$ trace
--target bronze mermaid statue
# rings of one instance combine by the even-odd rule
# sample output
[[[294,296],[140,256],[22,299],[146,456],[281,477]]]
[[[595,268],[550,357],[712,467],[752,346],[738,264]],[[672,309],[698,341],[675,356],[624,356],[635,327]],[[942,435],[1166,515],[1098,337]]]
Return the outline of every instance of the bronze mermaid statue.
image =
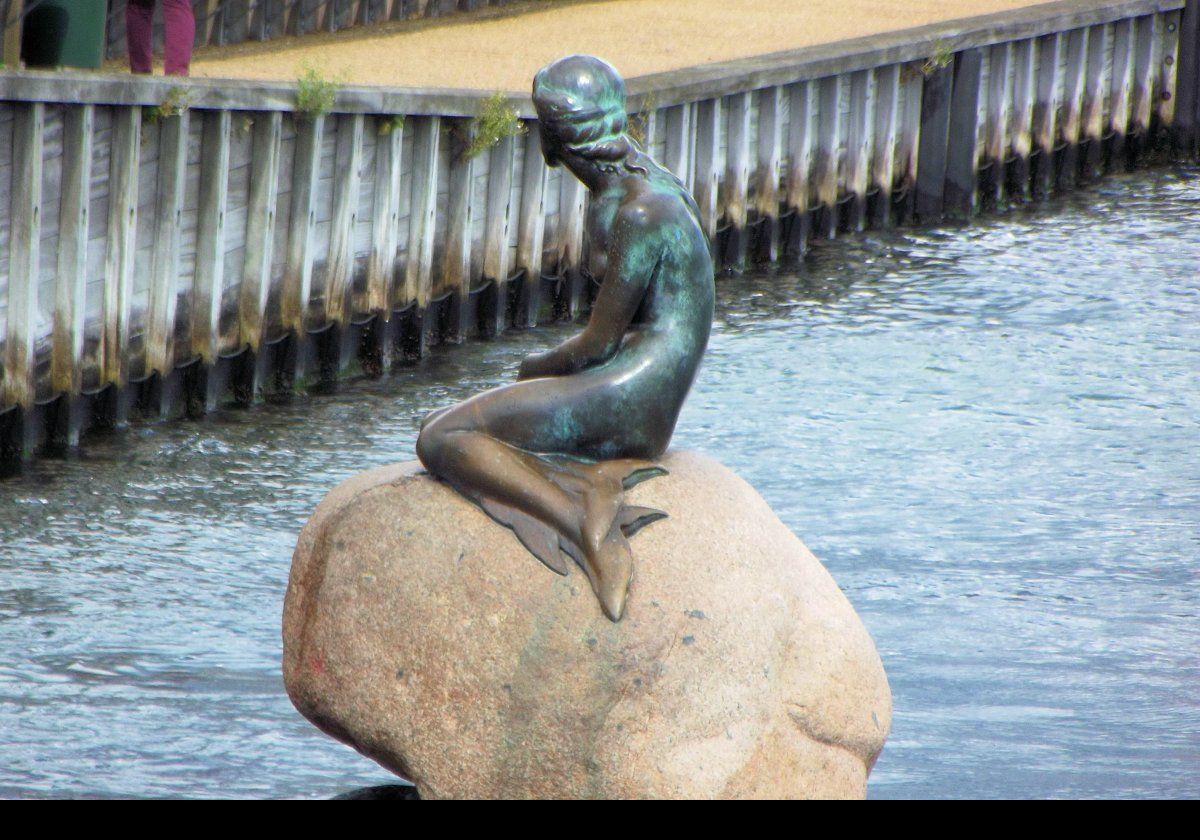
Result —
[[[653,461],[665,452],[709,339],[713,311],[714,281],[711,254],[695,202],[678,178],[652,160],[626,132],[625,85],[615,69],[595,57],[576,55],[553,62],[536,73],[533,90],[544,157],[549,166],[563,165],[590,190],[587,224],[590,273],[602,279],[586,328],[552,350],[527,357],[520,366],[517,382],[490,390],[425,417],[415,448],[423,466],[514,531],[522,543],[554,572],[567,574],[569,557],[585,571],[607,617],[616,622],[622,617],[633,573],[633,559],[628,539],[641,526],[667,515],[661,511],[624,504],[623,491],[637,482],[666,472]]]

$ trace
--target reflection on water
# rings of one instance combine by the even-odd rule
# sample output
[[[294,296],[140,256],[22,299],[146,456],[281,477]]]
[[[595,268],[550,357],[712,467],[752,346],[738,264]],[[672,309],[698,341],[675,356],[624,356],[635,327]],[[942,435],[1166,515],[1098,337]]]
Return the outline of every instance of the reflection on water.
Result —
[[[1200,171],[1179,168],[1109,180],[1101,187],[965,228],[866,235],[818,249],[802,273],[725,280],[710,355],[679,426],[675,444],[703,449],[741,472],[828,565],[873,633],[891,680],[895,705],[894,731],[872,778],[872,796],[1200,796],[1200,516],[1200,381]],[[0,796],[323,796],[389,783],[389,774],[314,730],[291,709],[279,678],[281,601],[295,535],[317,500],[344,476],[410,456],[420,414],[512,376],[522,355],[558,342],[570,330],[558,327],[439,352],[418,366],[311,401],[224,413],[205,422],[140,428],[93,442],[70,460],[40,462],[0,490]]]

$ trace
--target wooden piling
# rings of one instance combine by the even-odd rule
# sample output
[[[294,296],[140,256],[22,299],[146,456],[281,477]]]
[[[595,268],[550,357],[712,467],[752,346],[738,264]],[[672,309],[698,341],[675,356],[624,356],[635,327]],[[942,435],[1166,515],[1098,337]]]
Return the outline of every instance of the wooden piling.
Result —
[[[484,280],[491,283],[489,317],[486,329],[489,335],[498,335],[506,329],[509,303],[509,280],[511,257],[509,246],[511,215],[511,200],[515,147],[514,137],[508,136],[499,140],[490,150],[487,186],[487,200],[484,235],[483,270]]]
[[[945,169],[944,212],[957,217],[966,218],[974,214],[977,204],[976,175],[978,168],[978,127],[983,55],[982,47],[962,51],[955,56],[952,86],[948,140]]]
[[[37,430],[33,426],[32,412],[37,398],[35,353],[39,279],[45,105],[40,102],[15,104],[12,140],[12,177],[7,320],[4,350],[4,405],[17,407],[24,415],[23,435],[18,447],[22,457],[29,457],[37,444]]]
[[[780,256],[780,227],[779,223],[781,170],[783,150],[783,89],[778,85],[758,91],[757,162],[753,181],[754,207],[759,233],[756,260],[774,263]]]
[[[893,214],[895,222],[903,224],[911,222],[914,217],[919,166],[924,82],[923,61],[905,63],[899,68],[901,95],[904,104],[898,128],[896,155],[897,177],[899,195],[893,202]]]
[[[720,178],[720,149],[721,103],[720,99],[706,99],[696,104],[695,180],[694,195],[700,211],[701,222],[710,241],[715,241],[718,217],[718,190]]]
[[[573,321],[582,315],[587,302],[585,284],[587,277],[584,262],[584,234],[587,194],[587,189],[575,177],[565,174],[560,181],[559,212],[559,223],[556,235],[557,273],[566,285],[564,291],[566,316]]]
[[[1125,157],[1125,149],[1131,124],[1133,101],[1133,87],[1136,68],[1137,42],[1134,21],[1130,19],[1116,21],[1114,28],[1114,39],[1112,69],[1112,97],[1110,121],[1112,135],[1111,154],[1112,161],[1122,161]]]
[[[118,392],[127,386],[129,375],[128,343],[130,338],[131,303],[136,244],[141,136],[141,107],[114,109],[110,159],[107,245],[103,295],[102,382]],[[118,426],[124,421],[123,412],[117,411],[111,419]],[[113,400],[112,405],[119,406],[120,400]]]
[[[328,272],[325,293],[325,319],[343,333],[348,329],[352,315],[350,298],[353,285],[355,261],[355,237],[357,225],[363,162],[363,139],[365,120],[362,114],[338,116],[337,135],[334,164],[336,175],[333,213],[328,261]],[[345,361],[345,353],[340,360]]]
[[[1102,173],[1104,164],[1104,143],[1105,129],[1104,120],[1105,104],[1109,98],[1111,90],[1111,78],[1106,71],[1106,63],[1112,47],[1113,28],[1111,24],[1094,27],[1089,35],[1081,121],[1082,140],[1086,143],[1086,153],[1083,163],[1084,178],[1095,179]]]
[[[203,112],[202,142],[196,259],[192,306],[191,351],[200,361],[207,373],[211,373],[221,351],[220,320],[225,271],[226,220],[229,188],[231,115],[227,110]],[[215,388],[216,379],[207,377],[203,405],[206,411],[214,409],[221,396]]]
[[[1055,187],[1055,150],[1058,137],[1058,123],[1062,99],[1062,73],[1060,69],[1059,54],[1062,47],[1063,33],[1054,33],[1040,38],[1038,48],[1037,85],[1036,100],[1033,116],[1033,131],[1034,145],[1037,155],[1033,169],[1033,187],[1035,195],[1042,197],[1049,195]]]
[[[786,246],[787,259],[794,261],[802,258],[807,248],[809,224],[810,195],[812,191],[811,176],[813,161],[814,132],[812,128],[813,118],[816,112],[816,87],[814,83],[805,81],[790,85],[787,89],[789,114],[788,131],[788,161],[786,173],[786,203],[788,212],[792,215]]]
[[[667,108],[664,120],[665,150],[663,165],[680,179],[688,189],[692,189],[694,174],[691,160],[695,135],[693,129],[693,106],[689,104],[682,104]]]
[[[447,120],[447,134],[451,142],[448,181],[448,203],[444,251],[440,283],[441,291],[451,293],[446,341],[461,342],[469,336],[472,326],[470,322],[471,300],[473,228],[474,209],[473,205],[475,160],[464,153],[472,138],[472,120],[465,118]]]
[[[862,70],[850,75],[850,108],[848,122],[846,161],[846,188],[851,197],[848,212],[848,224],[851,230],[860,231],[866,228],[867,212],[867,195],[870,179],[870,167],[873,151],[875,107],[875,82],[873,70]]]
[[[871,167],[871,189],[876,195],[871,217],[872,225],[883,228],[892,225],[892,194],[895,180],[900,98],[900,65],[891,64],[874,71],[876,92],[875,131]]]
[[[915,203],[915,216],[919,223],[935,223],[941,220],[943,213],[954,73],[952,61],[942,66],[931,58],[923,69],[924,81],[922,93],[920,135]]]
[[[821,211],[820,234],[828,238],[835,238],[839,223],[839,174],[841,155],[840,149],[842,132],[841,95],[843,78],[839,75],[823,78],[818,84],[818,120],[813,178],[815,182],[817,201]]]
[[[179,273],[179,251],[186,168],[190,112],[185,110],[176,116],[163,116],[158,119],[159,153],[155,205],[158,213],[153,221],[154,238],[152,248],[149,301],[148,305],[145,352],[146,374],[156,373],[159,378],[159,404],[149,406],[150,412],[165,417],[174,409],[164,381],[173,374],[175,363],[175,322]]]
[[[517,266],[524,272],[520,299],[516,310],[517,326],[527,328],[536,326],[540,313],[545,226],[545,193],[548,171],[544,161],[540,137],[536,124],[527,124],[520,152],[523,156],[521,196],[518,226]]]
[[[238,334],[241,345],[256,355],[252,376],[244,396],[249,402],[258,399],[266,372],[260,362],[266,333],[267,308],[272,278],[272,264],[277,216],[282,138],[282,116],[279,112],[259,113],[252,124],[251,156],[253,161],[248,192],[243,273],[238,293]]]
[[[67,400],[81,393],[85,331],[88,244],[93,161],[95,105],[80,105],[65,109],[63,117],[63,156],[54,306],[51,385],[53,391]],[[73,446],[78,443],[81,418],[73,417],[66,430],[67,444]]]
[[[1160,17],[1161,34],[1160,38],[1159,73],[1155,88],[1155,99],[1157,103],[1157,132],[1174,138],[1173,128],[1178,101],[1177,66],[1179,58],[1181,13],[1176,11],[1163,13]]]
[[[405,272],[405,304],[415,304],[421,338],[416,347],[417,354],[424,354],[432,324],[427,323],[426,315],[432,296],[432,273],[436,226],[438,160],[441,131],[441,118],[436,116],[423,116],[412,119],[413,152],[410,221]]]
[[[1082,136],[1082,114],[1084,105],[1090,34],[1090,28],[1078,28],[1066,34],[1066,67],[1063,79],[1064,87],[1061,118],[1059,124],[1058,146],[1061,150],[1061,158],[1057,178],[1057,187],[1061,190],[1072,189],[1077,181],[1079,164],[1078,155],[1079,144]]]
[[[1158,15],[1146,15],[1135,20],[1135,51],[1131,123],[1131,133],[1137,140],[1136,152],[1145,145],[1151,126],[1151,120],[1155,110],[1154,94],[1159,72],[1161,49],[1160,35],[1161,19]]]
[[[316,189],[320,173],[320,158],[326,117],[322,115],[295,118],[295,138],[291,177],[290,210],[284,272],[280,293],[280,319],[283,332],[291,334],[295,352],[291,355],[297,368],[283,372],[285,377],[303,376],[302,361],[305,355],[300,351],[307,342],[308,310],[312,287]]]
[[[751,95],[747,92],[725,97],[724,106],[727,112],[727,149],[724,179],[719,189],[721,208],[720,214],[728,229],[729,247],[722,257],[728,267],[740,271],[745,267],[747,251],[747,196],[750,180],[750,141]]]
[[[1013,56],[1013,43],[992,45],[989,56],[989,77],[987,93],[987,112],[985,157],[988,168],[988,199],[997,206],[1002,206],[1006,193],[1006,168],[1010,145],[1009,131],[1012,120],[1012,104],[1013,100],[1010,69]]]

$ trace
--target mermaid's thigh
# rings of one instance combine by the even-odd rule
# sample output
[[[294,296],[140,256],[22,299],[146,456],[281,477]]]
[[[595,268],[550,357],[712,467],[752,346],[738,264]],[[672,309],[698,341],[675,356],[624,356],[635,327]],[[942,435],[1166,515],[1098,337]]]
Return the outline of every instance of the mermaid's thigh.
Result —
[[[647,447],[638,430],[646,425],[620,412],[617,407],[627,403],[619,387],[608,377],[578,375],[528,380],[481,393],[455,406],[430,421],[427,431],[438,435],[459,431],[478,431],[527,451],[569,454],[592,458],[643,456]]]

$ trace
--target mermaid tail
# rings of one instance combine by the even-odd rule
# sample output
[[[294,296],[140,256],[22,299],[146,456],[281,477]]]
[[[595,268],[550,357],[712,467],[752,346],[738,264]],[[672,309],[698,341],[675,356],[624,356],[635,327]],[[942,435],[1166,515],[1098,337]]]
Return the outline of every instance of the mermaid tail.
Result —
[[[615,622],[621,618],[633,572],[633,558],[628,538],[647,525],[668,516],[663,510],[624,504],[624,491],[641,482],[668,473],[664,468],[651,462],[635,459],[621,459],[592,463],[561,457],[549,457],[524,453],[529,464],[571,497],[583,514],[585,537],[594,549],[587,551],[573,540],[542,521],[512,506],[483,497],[476,499],[483,510],[495,521],[512,529],[521,543],[546,566],[557,574],[566,575],[571,559],[585,572],[607,616]]]

